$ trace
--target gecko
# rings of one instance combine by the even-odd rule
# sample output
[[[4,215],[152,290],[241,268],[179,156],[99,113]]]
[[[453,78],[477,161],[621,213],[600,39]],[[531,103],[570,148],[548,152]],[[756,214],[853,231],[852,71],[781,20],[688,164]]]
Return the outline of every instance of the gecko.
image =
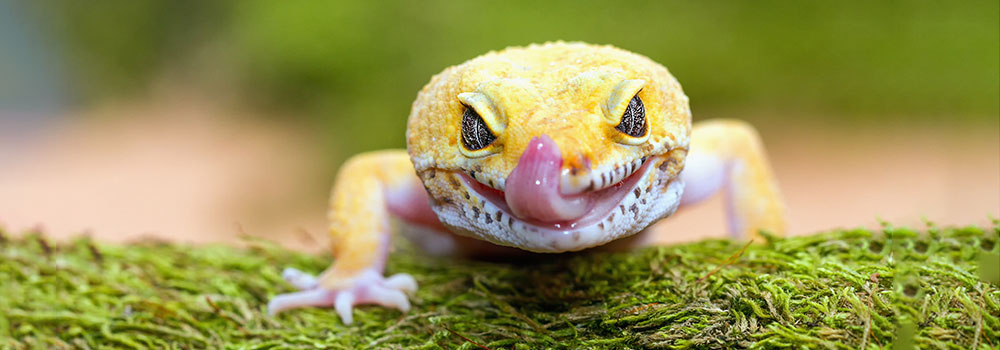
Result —
[[[290,267],[281,276],[299,291],[274,296],[267,305],[270,314],[301,307],[333,307],[345,325],[352,323],[354,306],[371,303],[407,312],[411,307],[408,296],[417,290],[416,280],[406,273],[384,276],[394,219],[401,221],[414,242],[428,252],[441,255],[481,256],[520,252],[549,253],[572,252],[628,240],[681,207],[691,205],[722,191],[725,195],[728,229],[733,236],[750,238],[762,231],[781,236],[786,228],[786,209],[758,132],[748,123],[733,119],[692,122],[689,100],[667,68],[644,56],[617,48],[576,42],[548,42],[490,52],[444,70],[422,88],[412,106],[405,131],[407,149],[375,151],[353,156],[341,166],[333,185],[328,215],[334,262],[317,277]]]

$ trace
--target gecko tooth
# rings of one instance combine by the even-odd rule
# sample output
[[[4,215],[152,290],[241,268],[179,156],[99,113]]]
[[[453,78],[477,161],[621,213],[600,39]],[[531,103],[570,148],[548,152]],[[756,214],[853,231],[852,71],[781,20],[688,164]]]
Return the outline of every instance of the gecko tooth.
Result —
[[[564,173],[560,180],[560,189],[562,194],[566,195],[577,194],[585,192],[600,190],[616,184],[635,173],[645,163],[648,156],[644,156],[639,158],[624,162],[611,164],[611,165],[593,169],[589,172],[573,174],[572,172],[568,173]]]

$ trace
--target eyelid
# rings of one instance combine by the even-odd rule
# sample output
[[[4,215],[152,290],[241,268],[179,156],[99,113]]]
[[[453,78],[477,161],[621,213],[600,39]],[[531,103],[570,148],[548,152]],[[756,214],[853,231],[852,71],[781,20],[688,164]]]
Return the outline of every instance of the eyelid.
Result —
[[[493,101],[485,94],[477,92],[458,93],[457,98],[468,108],[472,108],[483,120],[496,137],[499,137],[503,132],[506,126],[504,122],[507,118],[503,118],[502,113]]]
[[[624,80],[615,87],[607,101],[602,107],[605,117],[606,122],[610,125],[615,126],[619,124],[623,113],[632,99],[645,85],[645,80],[630,79]]]

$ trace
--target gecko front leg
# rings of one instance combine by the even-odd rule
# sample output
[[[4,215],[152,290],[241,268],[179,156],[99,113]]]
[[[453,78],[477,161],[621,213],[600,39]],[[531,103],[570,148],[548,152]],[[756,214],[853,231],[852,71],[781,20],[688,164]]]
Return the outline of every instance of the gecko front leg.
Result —
[[[681,177],[686,184],[681,202],[682,206],[698,202],[721,190],[725,191],[728,221],[731,234],[748,238],[756,237],[761,229],[780,236],[786,232],[786,209],[759,136],[753,127],[744,122],[736,120],[712,120],[696,123],[692,130],[690,150]]]
[[[407,312],[410,306],[406,293],[416,292],[417,284],[410,275],[402,273],[386,278],[383,273],[390,246],[390,215],[400,216],[404,220],[427,224],[437,223],[433,213],[410,209],[426,207],[427,203],[411,203],[420,200],[426,201],[426,195],[421,187],[406,152],[401,150],[366,153],[351,158],[340,170],[332,192],[329,216],[335,262],[319,276],[315,277],[292,268],[286,269],[282,275],[288,282],[302,291],[275,296],[268,304],[269,314],[275,314],[284,310],[310,306],[335,307],[344,324],[351,324],[353,306],[363,304],[377,304]]]

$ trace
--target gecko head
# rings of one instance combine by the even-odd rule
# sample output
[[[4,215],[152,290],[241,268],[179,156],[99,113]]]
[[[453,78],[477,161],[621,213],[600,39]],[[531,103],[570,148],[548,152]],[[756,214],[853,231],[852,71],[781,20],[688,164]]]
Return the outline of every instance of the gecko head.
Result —
[[[438,74],[419,94],[409,119],[407,138],[409,153],[430,197],[432,207],[442,222],[457,233],[535,252],[574,251],[599,245],[633,234],[675,211],[684,185],[676,179],[686,156],[690,131],[690,110],[679,84],[664,67],[647,58],[612,47],[572,43],[549,43],[486,54]]]

